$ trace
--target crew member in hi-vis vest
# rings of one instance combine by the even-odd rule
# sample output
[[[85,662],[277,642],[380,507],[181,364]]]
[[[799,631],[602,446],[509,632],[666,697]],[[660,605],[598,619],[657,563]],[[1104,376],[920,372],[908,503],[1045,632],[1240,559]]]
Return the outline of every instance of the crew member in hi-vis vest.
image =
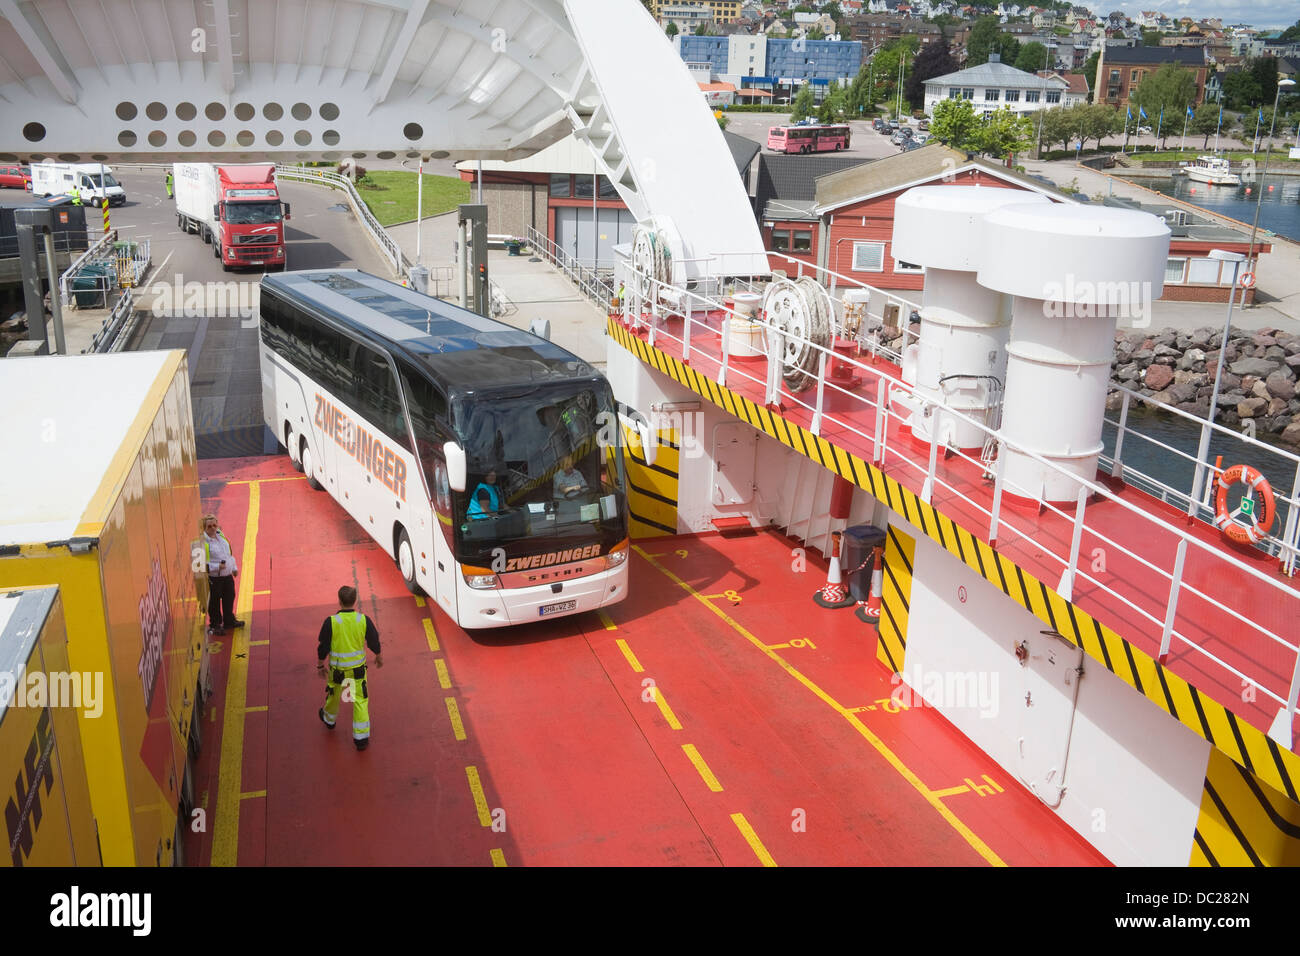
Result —
[[[370,725],[366,671],[366,646],[375,653],[374,662],[377,667],[383,666],[378,632],[372,621],[355,609],[357,590],[351,586],[342,586],[338,592],[340,610],[325,619],[318,636],[318,672],[327,676],[326,702],[319,712],[319,719],[331,730],[336,726],[341,693],[346,684],[350,689],[353,703],[353,739],[357,750],[365,750],[369,745]]]

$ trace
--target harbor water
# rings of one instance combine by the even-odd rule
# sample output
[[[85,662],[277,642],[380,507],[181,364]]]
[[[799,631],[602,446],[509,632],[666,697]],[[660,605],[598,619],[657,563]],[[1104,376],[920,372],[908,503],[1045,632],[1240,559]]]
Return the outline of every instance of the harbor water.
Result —
[[[1141,181],[1147,187],[1218,214],[1249,224],[1253,222],[1259,199],[1259,234],[1270,232],[1300,242],[1300,176],[1267,176],[1262,183],[1244,182],[1238,186],[1211,185],[1192,181],[1180,174],[1165,180]]]

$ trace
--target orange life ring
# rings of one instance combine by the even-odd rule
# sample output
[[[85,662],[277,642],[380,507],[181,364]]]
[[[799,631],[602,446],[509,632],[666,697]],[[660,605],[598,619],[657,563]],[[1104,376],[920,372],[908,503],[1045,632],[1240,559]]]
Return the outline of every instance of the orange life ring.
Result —
[[[1255,276],[1253,272],[1245,272],[1239,279],[1239,283],[1241,287],[1247,289],[1252,288],[1255,284]]]
[[[1220,474],[1217,484],[1215,524],[1224,536],[1236,542],[1255,544],[1267,535],[1275,520],[1275,501],[1271,486],[1259,471],[1248,465],[1239,464],[1228,468]],[[1263,514],[1258,514],[1252,506],[1248,514],[1250,521],[1248,525],[1240,523],[1234,519],[1241,512],[1229,512],[1227,506],[1227,496],[1229,488],[1238,481],[1249,488],[1248,495],[1253,502],[1253,491],[1258,490],[1262,496]]]

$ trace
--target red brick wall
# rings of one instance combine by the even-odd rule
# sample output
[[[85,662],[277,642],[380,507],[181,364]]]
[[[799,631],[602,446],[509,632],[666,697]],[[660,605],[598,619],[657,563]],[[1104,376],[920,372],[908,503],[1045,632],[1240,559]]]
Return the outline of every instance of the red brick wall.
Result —
[[[1211,286],[1179,284],[1165,284],[1159,301],[1190,301],[1227,303],[1230,286]],[[1253,304],[1255,291],[1252,287],[1246,291],[1246,304]]]

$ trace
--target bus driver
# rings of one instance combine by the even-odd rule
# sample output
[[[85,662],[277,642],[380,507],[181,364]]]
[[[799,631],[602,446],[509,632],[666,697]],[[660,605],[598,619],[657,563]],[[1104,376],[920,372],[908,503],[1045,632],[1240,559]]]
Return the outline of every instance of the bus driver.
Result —
[[[499,494],[496,484],[496,470],[489,470],[483,481],[478,484],[473,494],[467,513],[470,518],[483,518],[498,514],[501,510]]]

